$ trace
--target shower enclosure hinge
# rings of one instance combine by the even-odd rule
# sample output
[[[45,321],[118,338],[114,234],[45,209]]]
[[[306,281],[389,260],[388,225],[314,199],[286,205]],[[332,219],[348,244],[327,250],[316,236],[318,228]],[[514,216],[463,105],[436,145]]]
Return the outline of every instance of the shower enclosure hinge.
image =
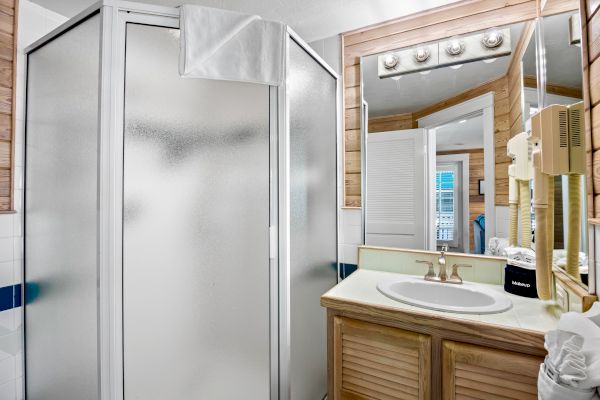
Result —
[[[277,250],[277,241],[276,228],[273,226],[269,226],[269,247],[270,259],[276,259],[277,253],[276,248]]]

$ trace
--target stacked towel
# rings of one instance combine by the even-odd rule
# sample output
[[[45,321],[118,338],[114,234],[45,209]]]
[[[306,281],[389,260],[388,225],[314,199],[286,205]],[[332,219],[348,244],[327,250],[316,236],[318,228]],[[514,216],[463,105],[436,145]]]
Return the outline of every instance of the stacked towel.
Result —
[[[492,237],[494,238],[490,238],[488,245],[485,251],[485,255],[498,256],[502,256],[502,257],[506,256],[506,249],[509,245],[508,239],[504,238]]]
[[[600,386],[600,303],[595,303],[587,313],[578,313],[570,312],[563,315],[560,319],[557,330],[547,332],[545,346],[548,352],[545,362],[541,365],[538,382],[538,395],[540,400],[569,399],[573,400],[599,398],[597,391]]]

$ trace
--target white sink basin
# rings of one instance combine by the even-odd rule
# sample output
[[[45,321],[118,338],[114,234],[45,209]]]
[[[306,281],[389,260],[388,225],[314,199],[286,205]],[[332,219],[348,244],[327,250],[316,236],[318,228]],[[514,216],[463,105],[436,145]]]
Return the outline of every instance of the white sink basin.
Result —
[[[377,286],[378,290],[391,299],[418,307],[448,312],[472,314],[490,314],[504,312],[512,307],[512,302],[507,296],[484,286],[473,283],[454,284],[426,281],[422,278],[408,277],[402,277],[379,282]]]

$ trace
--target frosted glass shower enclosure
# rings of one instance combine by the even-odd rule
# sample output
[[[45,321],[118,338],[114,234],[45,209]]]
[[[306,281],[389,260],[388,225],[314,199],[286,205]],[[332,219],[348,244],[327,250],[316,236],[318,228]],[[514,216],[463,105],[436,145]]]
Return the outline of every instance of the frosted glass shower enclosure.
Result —
[[[27,49],[25,237],[25,391],[28,399],[60,400],[77,399],[251,399],[319,400],[326,394],[326,322],[319,296],[337,283],[337,76],[291,29],[286,33],[285,84],[279,87],[249,83],[181,78],[178,73],[179,17],[178,9],[121,1],[103,1],[91,7]]]

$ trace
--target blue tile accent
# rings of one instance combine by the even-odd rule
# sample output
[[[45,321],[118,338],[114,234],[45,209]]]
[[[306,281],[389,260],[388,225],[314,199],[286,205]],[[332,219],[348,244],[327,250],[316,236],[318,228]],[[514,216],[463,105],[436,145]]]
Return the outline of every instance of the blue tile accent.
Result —
[[[21,306],[21,284],[0,287],[0,312]]]
[[[357,270],[357,265],[355,264],[340,263],[340,279],[344,279],[353,273],[353,272]]]

